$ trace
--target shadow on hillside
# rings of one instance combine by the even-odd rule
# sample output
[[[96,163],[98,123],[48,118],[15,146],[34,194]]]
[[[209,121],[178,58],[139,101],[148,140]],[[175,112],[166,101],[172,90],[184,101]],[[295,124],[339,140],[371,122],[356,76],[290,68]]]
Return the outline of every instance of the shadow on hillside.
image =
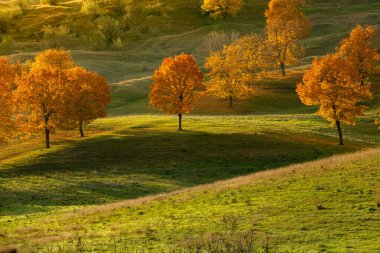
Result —
[[[66,149],[41,155],[30,160],[26,163],[6,167],[0,171],[0,182],[5,183],[0,192],[0,215],[26,213],[45,210],[53,206],[91,205],[107,203],[202,184],[247,174],[258,171],[311,160],[353,150],[353,147],[338,148],[334,139],[328,140],[314,137],[282,135],[278,133],[250,134],[215,134],[200,132],[157,132],[144,125],[105,136],[97,136],[72,143]]]

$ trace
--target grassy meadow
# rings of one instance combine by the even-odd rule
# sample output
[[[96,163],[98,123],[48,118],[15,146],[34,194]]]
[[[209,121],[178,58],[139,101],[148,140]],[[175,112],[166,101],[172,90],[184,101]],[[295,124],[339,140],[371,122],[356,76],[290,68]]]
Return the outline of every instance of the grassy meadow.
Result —
[[[112,100],[107,109],[109,117],[97,120],[85,128],[86,137],[81,139],[76,131],[65,132],[59,131],[52,136],[52,149],[45,150],[42,136],[27,140],[14,139],[0,146],[0,252],[15,248],[21,252],[208,252],[205,245],[241,242],[241,237],[251,241],[256,252],[335,252],[380,252],[380,246],[380,131],[374,120],[380,106],[380,75],[372,76],[374,99],[364,102],[369,108],[365,116],[359,118],[356,126],[343,126],[344,147],[338,146],[337,131],[329,123],[314,114],[316,108],[303,106],[294,90],[313,58],[333,51],[341,39],[346,36],[356,23],[373,24],[380,29],[380,1],[351,0],[329,1],[309,1],[305,12],[311,17],[313,25],[311,37],[302,42],[306,53],[297,64],[289,67],[288,75],[281,78],[276,70],[255,84],[255,95],[248,100],[236,102],[233,108],[228,108],[227,101],[207,97],[200,100],[191,114],[184,116],[184,131],[177,131],[177,116],[163,115],[150,107],[148,97],[151,74],[165,57],[184,52],[194,54],[201,67],[208,53],[203,50],[203,40],[210,31],[235,30],[241,32],[263,32],[265,22],[263,13],[268,1],[248,0],[244,9],[237,17],[219,23],[199,13],[199,0],[160,0],[159,12],[145,12],[141,25],[151,31],[135,36],[126,34],[122,48],[94,51],[76,47],[70,49],[77,64],[104,75],[110,84]],[[66,24],[76,35],[95,28],[92,18],[80,14],[80,1],[64,1],[56,6],[33,4],[15,22],[14,29],[10,32],[14,42],[9,52],[0,52],[14,61],[30,59],[39,51],[47,47],[40,35],[42,24]],[[103,10],[116,17],[120,16],[117,11],[104,5]],[[157,1],[141,0],[139,6],[155,6]]]
[[[54,148],[43,151],[41,142],[19,143],[10,144],[1,150],[0,184],[2,189],[0,196],[0,245],[17,245],[26,251],[39,249],[37,245],[42,245],[60,242],[69,247],[71,241],[81,238],[95,250],[105,239],[111,248],[115,246],[110,238],[123,238],[118,247],[129,245],[129,238],[136,238],[135,245],[150,247],[154,251],[166,244],[165,240],[172,238],[173,247],[194,229],[192,236],[196,237],[202,229],[201,225],[192,228],[194,218],[205,220],[201,215],[218,207],[208,200],[197,200],[206,205],[200,215],[190,211],[199,209],[190,203],[174,205],[181,209],[172,211],[190,215],[189,220],[178,226],[177,232],[162,224],[171,221],[172,215],[160,216],[168,201],[164,193],[157,209],[137,212],[152,212],[161,223],[165,232],[152,232],[159,224],[153,223],[149,216],[138,227],[125,221],[137,222],[122,210],[120,216],[108,213],[88,217],[84,215],[77,220],[51,221],[79,212],[85,207],[97,209],[106,204],[183,189],[293,164],[316,160],[338,154],[354,152],[377,146],[380,140],[376,127],[366,120],[360,120],[357,127],[345,128],[347,144],[341,148],[336,143],[335,130],[314,115],[287,115],[223,116],[190,116],[185,119],[185,132],[176,131],[176,117],[145,115],[120,117],[98,120],[87,129],[89,137],[81,140],[74,139],[75,132],[63,136],[57,135],[53,141]],[[343,171],[346,165],[342,165],[340,174],[334,171],[336,177],[344,175],[354,184],[360,169],[374,170],[367,176],[377,183],[379,161],[368,159],[368,168],[357,166],[352,175]],[[305,173],[304,178],[323,187],[328,181],[331,188],[327,188],[324,203],[335,191],[330,177],[320,170],[318,175],[326,182]],[[282,211],[277,213],[278,217],[264,221],[269,223],[284,219],[281,238],[289,228],[285,218],[280,215]],[[256,217],[246,215],[245,205],[234,207],[234,213],[244,219]],[[289,197],[295,201],[301,196],[314,194],[305,188]],[[373,197],[378,186],[358,186],[372,191],[367,197]],[[265,197],[274,197],[273,192],[261,190],[263,205]],[[131,237],[123,232],[126,225],[136,233]],[[328,202],[332,209],[339,208],[340,204],[330,199]],[[278,177],[270,187],[274,189],[284,180]],[[299,178],[298,187],[313,187]],[[305,201],[312,210],[318,203]],[[345,180],[341,186],[352,190]],[[272,230],[269,224],[267,230],[256,229],[263,233]],[[243,190],[240,198],[250,198]],[[160,234],[159,239],[152,239],[151,234]],[[342,197],[342,201],[351,196],[346,192]],[[223,213],[224,208],[233,208],[228,205],[217,211]],[[301,211],[295,211],[291,215],[302,215]],[[285,209],[290,207],[284,203],[279,205]],[[311,243],[307,238],[299,238],[305,240],[305,245]],[[212,190],[208,198],[219,198],[213,195]],[[107,219],[113,219],[114,224],[108,224]],[[377,219],[379,210],[375,209],[374,214]],[[332,245],[341,245],[336,241],[332,240]],[[282,191],[283,202],[287,193]],[[184,201],[180,194],[177,201]],[[362,130],[368,135],[364,139]],[[304,172],[310,168],[305,165]],[[176,234],[183,236],[171,238]]]

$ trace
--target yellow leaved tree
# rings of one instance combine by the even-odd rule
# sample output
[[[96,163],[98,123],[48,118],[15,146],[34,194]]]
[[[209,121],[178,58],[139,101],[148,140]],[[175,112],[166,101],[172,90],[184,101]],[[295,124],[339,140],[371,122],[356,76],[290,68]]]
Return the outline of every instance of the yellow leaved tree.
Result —
[[[377,68],[377,64],[380,58],[378,50],[375,43],[376,35],[376,31],[375,27],[371,25],[365,26],[357,25],[351,32],[348,38],[343,39],[341,43],[340,47],[337,48],[338,54],[342,57],[346,58],[353,67],[358,73],[360,80],[361,84],[364,84],[369,75],[375,72]]]
[[[240,11],[243,7],[245,2],[244,0],[204,0],[201,9],[212,17],[216,19],[224,19],[229,16],[236,16]]]
[[[62,113],[69,104],[70,93],[69,92],[69,86],[64,72],[73,66],[74,64],[69,53],[62,50],[49,50],[39,53],[36,57],[35,62],[31,63],[29,71],[24,71],[22,75],[18,80],[17,85],[17,89],[15,93],[15,102],[18,114],[17,120],[19,125],[23,131],[31,135],[32,134],[44,132],[46,148],[50,148],[50,134],[55,132],[56,128],[68,128],[69,122]]]
[[[172,58],[170,57],[164,59],[161,65],[154,73],[152,79],[153,84],[150,86],[151,90],[150,95],[150,102],[152,106],[161,110],[169,114],[177,114],[179,119],[179,130],[182,130],[182,115],[191,112],[196,101],[203,93],[205,89],[204,82],[204,77],[193,56],[186,54],[182,54]]]
[[[295,63],[298,57],[303,54],[303,47],[299,45],[299,40],[303,39],[308,37],[311,29],[311,23],[308,17],[304,13],[303,9],[305,4],[305,0],[271,0],[265,13],[266,19],[266,29],[267,41],[271,51],[273,62],[281,68],[282,76],[286,76],[285,65]]]
[[[360,85],[360,78],[349,61],[340,57],[336,54],[329,54],[320,59],[315,59],[311,68],[304,75],[302,82],[297,85],[297,92],[302,102],[307,105],[316,105],[320,107],[317,113],[329,121],[337,127],[339,138],[339,144],[343,146],[343,139],[341,126],[343,123],[351,125],[355,125],[357,116],[362,116],[367,106],[357,105],[360,101],[371,98],[372,95],[370,85]]]
[[[16,81],[17,77],[21,74],[21,65],[17,63],[15,64],[10,64],[7,58],[3,57],[0,57],[0,141],[3,141],[8,138],[14,136],[16,126],[14,121],[12,117],[13,115],[13,92],[16,88]]]
[[[255,80],[261,78],[263,71],[266,67],[268,62],[265,54],[266,48],[265,39],[259,35],[255,34],[243,36],[230,45],[224,46],[223,50],[212,52],[210,56],[206,59],[205,68],[209,70],[207,77],[209,77],[209,81],[207,83],[207,93],[216,97],[229,100],[229,108],[233,107],[233,100],[238,99],[244,99],[250,97],[254,91],[252,86]]]

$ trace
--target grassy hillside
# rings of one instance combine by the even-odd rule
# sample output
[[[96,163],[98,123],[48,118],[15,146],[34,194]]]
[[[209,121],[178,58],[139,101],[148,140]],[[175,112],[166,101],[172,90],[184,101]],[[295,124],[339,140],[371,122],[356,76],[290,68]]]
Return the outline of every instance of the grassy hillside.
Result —
[[[43,150],[43,142],[38,140],[26,142],[14,141],[0,149],[0,186],[0,245],[28,245],[43,244],[84,235],[91,241],[93,232],[88,232],[86,222],[77,226],[76,222],[67,221],[72,230],[64,228],[63,224],[47,221],[42,222],[47,226],[41,226],[41,219],[48,216],[54,219],[64,213],[79,210],[83,207],[97,205],[185,188],[291,164],[313,160],[341,153],[350,152],[376,146],[380,143],[378,131],[372,120],[365,118],[361,119],[356,127],[344,127],[346,146],[340,148],[337,144],[335,129],[328,127],[327,123],[314,116],[306,115],[221,116],[208,116],[186,117],[184,122],[185,132],[176,131],[176,117],[143,115],[98,120],[87,129],[90,137],[78,140],[76,132],[64,133],[53,137],[53,150]],[[107,224],[101,215],[94,223]],[[104,240],[111,234],[101,232]],[[272,196],[271,192],[263,191],[262,195]],[[160,238],[154,245],[163,244]],[[368,169],[377,169],[377,164]],[[98,231],[104,231],[101,226]],[[146,233],[150,233],[147,227]]]
[[[137,37],[126,31],[123,37],[125,44],[122,49],[92,52],[75,47],[71,48],[75,60],[78,64],[102,74],[107,78],[112,87],[112,102],[108,109],[111,116],[130,114],[152,113],[147,100],[149,79],[154,69],[158,67],[164,57],[170,56],[184,52],[194,54],[197,58],[198,63],[202,65],[208,53],[203,48],[204,37],[211,31],[229,30],[233,29],[242,33],[249,32],[263,32],[265,22],[264,13],[268,1],[248,0],[243,10],[237,17],[229,19],[223,22],[217,22],[199,13],[199,0],[162,0],[158,3],[154,0],[137,1],[141,12],[138,21],[138,28],[145,31]],[[200,104],[195,113],[200,114],[224,114],[281,113],[292,108],[292,112],[301,113],[310,111],[301,106],[292,90],[300,79],[304,69],[308,67],[314,57],[333,51],[343,37],[347,36],[349,32],[356,23],[379,25],[380,21],[380,1],[340,0],[342,1],[309,1],[306,8],[306,12],[312,20],[313,27],[311,36],[302,42],[306,50],[306,55],[295,65],[289,67],[295,70],[288,79],[278,81],[274,77],[264,82],[272,85],[269,89],[265,87],[258,92],[259,97],[253,98],[253,103],[243,103],[237,110],[231,111],[222,109],[219,113],[215,108],[222,104],[217,101],[207,101]],[[10,33],[14,38],[14,47],[9,57],[14,60],[24,60],[33,57],[36,51],[46,48],[42,36],[41,28],[47,24],[54,26],[64,24],[78,37],[96,31],[96,24],[93,18],[80,13],[80,1],[63,1],[57,6],[40,5],[32,4],[16,21],[14,28]],[[103,12],[116,18],[122,22],[123,13],[119,12],[107,2],[100,2]],[[279,96],[282,100],[280,104],[271,109],[272,98],[277,99]],[[149,9],[156,8],[156,11],[148,11]],[[377,41],[380,41],[380,32]]]
[[[50,252],[57,250],[74,252],[80,250],[96,252],[124,252],[134,249],[139,249],[148,252],[166,252],[170,249],[180,248],[185,249],[224,235],[244,235],[251,230],[256,249],[263,249],[267,243],[274,252],[375,252],[380,250],[378,225],[380,227],[380,187],[379,183],[380,149],[375,149],[350,155],[338,156],[323,160],[255,174],[213,184],[161,195],[83,209],[77,209],[67,212],[50,212],[43,215],[31,214],[20,216],[4,216],[0,230],[2,244],[21,244],[22,249]],[[114,191],[123,191],[114,182],[112,187]],[[66,194],[72,191],[67,189]],[[82,190],[83,195],[87,190]],[[205,171],[201,174],[209,174]]]

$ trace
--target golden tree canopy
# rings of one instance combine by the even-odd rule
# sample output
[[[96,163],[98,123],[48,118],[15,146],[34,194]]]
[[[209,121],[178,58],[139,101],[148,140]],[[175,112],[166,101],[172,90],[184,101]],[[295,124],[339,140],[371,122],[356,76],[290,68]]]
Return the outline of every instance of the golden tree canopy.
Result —
[[[70,95],[68,99],[70,100],[69,107],[66,107],[65,116],[72,122],[69,126],[78,126],[83,137],[83,131],[82,127],[87,124],[98,118],[107,116],[106,115],[105,107],[110,101],[109,87],[105,78],[95,73],[90,72],[80,67],[75,67],[67,70],[65,73],[67,76],[67,80],[70,85]]]
[[[210,14],[210,16],[216,19],[223,19],[229,16],[236,16],[240,11],[243,7],[245,2],[244,0],[204,0],[203,4],[201,7],[202,10]]]
[[[375,26],[365,26],[357,25],[351,32],[348,38],[343,39],[339,48],[337,48],[338,53],[341,57],[345,57],[359,74],[362,82],[371,74],[375,72],[377,68],[377,64],[380,58],[378,50],[375,45],[376,31]]]
[[[67,72],[74,67],[74,63],[69,52],[62,50],[51,49],[40,53],[36,56],[35,61],[29,64],[29,70],[24,72],[17,81],[17,88],[14,94],[15,103],[17,115],[17,123],[24,132],[30,134],[40,133],[44,132],[46,139],[46,147],[50,148],[50,142],[49,135],[59,128],[64,129],[73,128],[73,122],[67,113],[72,106],[72,102],[75,92],[73,85],[68,78]]]
[[[357,116],[362,116],[367,107],[358,104],[359,101],[371,98],[370,85],[361,85],[357,74],[352,65],[345,59],[340,58],[337,54],[331,54],[319,59],[315,59],[311,69],[306,72],[301,83],[297,87],[297,92],[302,102],[307,105],[315,105],[319,106],[318,114],[334,124],[338,122],[354,125]]]
[[[189,113],[192,109],[197,98],[201,95],[205,88],[204,83],[204,78],[202,73],[195,61],[194,56],[186,54],[182,54],[171,58],[165,58],[159,69],[155,70],[152,80],[153,84],[150,86],[151,90],[150,95],[150,102],[152,106],[158,108],[163,111],[170,114],[182,114]]]
[[[68,122],[62,115],[61,113],[68,104],[69,96],[66,91],[68,90],[67,83],[64,75],[61,75],[60,71],[48,66],[42,66],[40,67],[35,65],[29,72],[24,72],[17,82],[18,87],[15,93],[15,98],[18,114],[18,122],[24,131],[31,134],[40,132],[43,130],[48,130],[51,134],[58,127],[67,127]]]
[[[74,67],[74,63],[70,53],[67,51],[60,49],[48,49],[36,55],[35,61],[32,65],[39,67],[49,66],[49,67],[57,69],[61,71]]]
[[[308,37],[311,29],[311,23],[308,17],[304,13],[303,9],[305,4],[304,0],[271,0],[268,9],[265,13],[266,19],[266,28],[267,40],[272,52],[273,61],[282,67],[283,75],[285,75],[285,64],[290,64],[296,62],[297,58],[303,53],[303,48],[298,43],[299,40]]]
[[[230,101],[230,106],[232,106],[232,99],[243,99],[248,97],[253,94],[253,90],[252,86],[253,82],[261,77],[263,69],[266,67],[267,63],[265,40],[260,36],[256,34],[243,36],[233,43],[233,44],[225,46],[221,51],[212,52],[210,56],[206,60],[205,67],[210,70],[207,75],[209,78],[207,85],[208,94],[224,99],[229,97]]]

